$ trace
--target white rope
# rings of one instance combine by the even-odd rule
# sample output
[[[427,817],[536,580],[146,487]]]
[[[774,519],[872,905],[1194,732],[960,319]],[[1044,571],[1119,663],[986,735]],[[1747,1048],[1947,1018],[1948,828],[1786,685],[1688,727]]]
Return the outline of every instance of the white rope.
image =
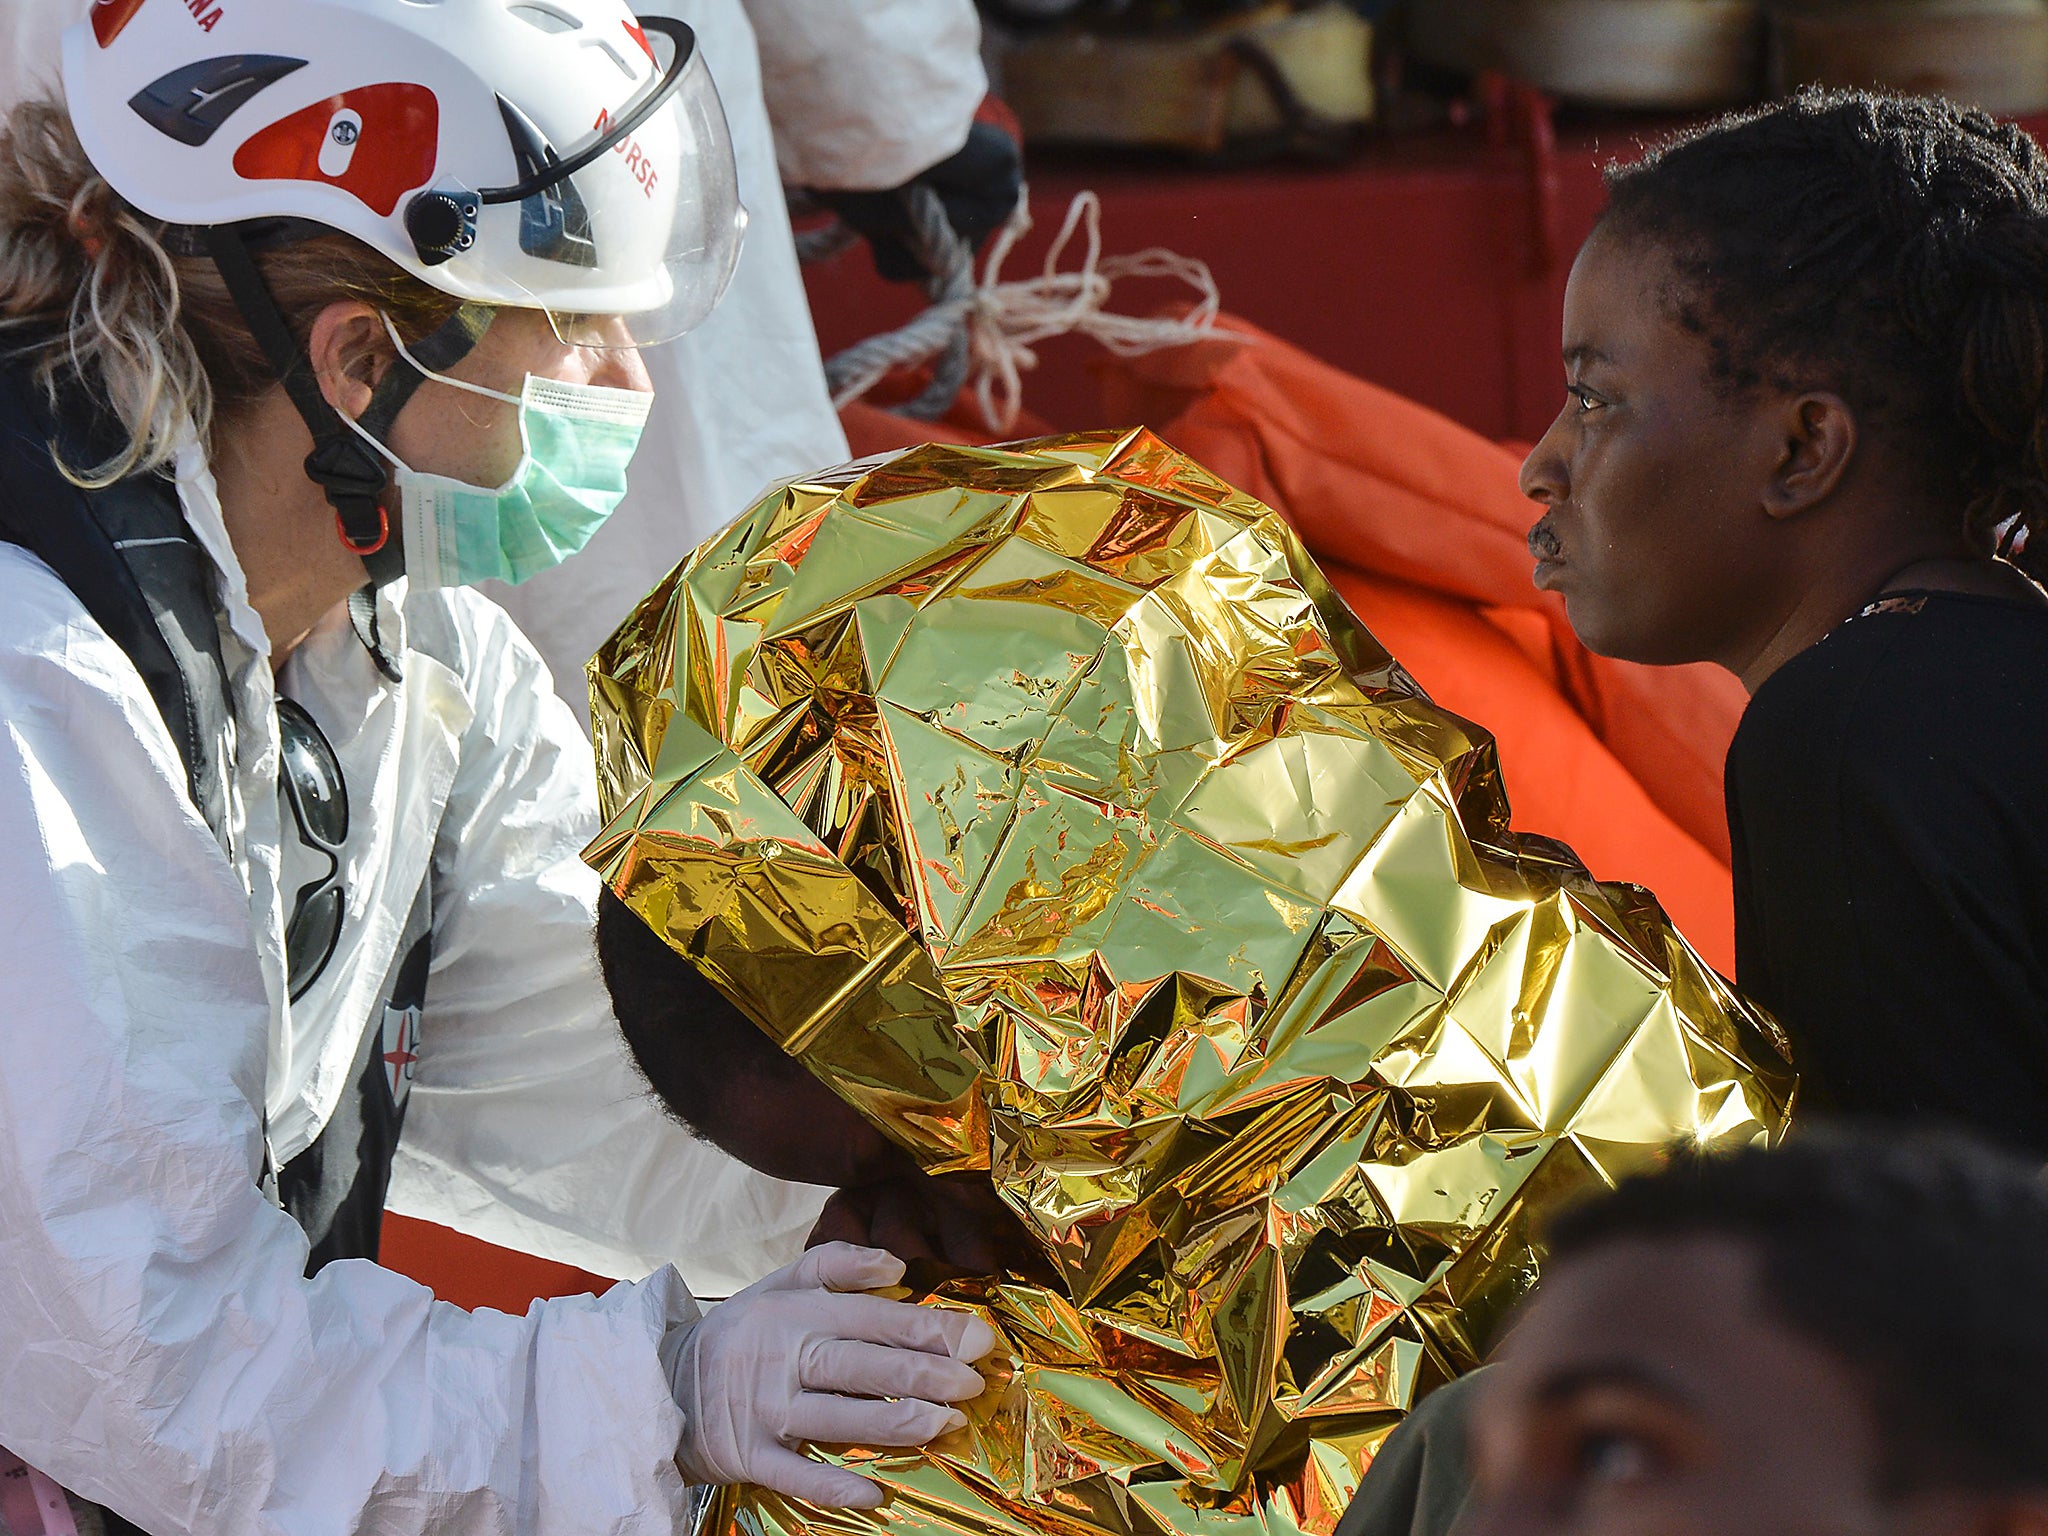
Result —
[[[1022,374],[1038,365],[1037,345],[1076,332],[1091,337],[1118,357],[1132,357],[1213,338],[1248,339],[1215,327],[1221,296],[1207,264],[1158,247],[1106,259],[1101,254],[1100,200],[1092,190],[1076,194],[1037,276],[1004,282],[1002,265],[1032,226],[1027,191],[991,248],[979,283],[968,293],[938,301],[903,328],[861,342],[834,357],[827,366],[836,407],[861,397],[893,369],[927,363],[966,336],[968,377],[987,430],[1001,435],[1014,425],[1022,405]],[[1108,306],[1115,283],[1126,278],[1179,280],[1198,293],[1198,303],[1181,318],[1143,317],[1112,312]],[[1063,273],[1059,266],[1077,232],[1084,238],[1084,253],[1079,269]]]

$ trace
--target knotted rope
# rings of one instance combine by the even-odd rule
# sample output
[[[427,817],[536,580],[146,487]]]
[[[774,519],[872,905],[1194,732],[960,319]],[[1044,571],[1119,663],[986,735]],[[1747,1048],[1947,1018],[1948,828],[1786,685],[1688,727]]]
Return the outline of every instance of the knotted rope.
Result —
[[[1008,432],[1021,410],[1022,374],[1038,363],[1036,345],[1073,332],[1090,336],[1117,356],[1131,357],[1233,333],[1215,329],[1221,296],[1206,264],[1158,247],[1107,259],[1101,255],[1100,200],[1092,190],[1075,195],[1038,276],[1002,281],[1002,264],[1033,226],[1026,193],[991,248],[979,283],[974,278],[972,250],[952,229],[938,195],[920,184],[906,190],[920,258],[933,275],[924,286],[932,305],[905,326],[850,346],[825,363],[835,407],[860,398],[892,370],[933,363],[933,381],[916,399],[895,409],[919,419],[932,420],[949,410],[964,384],[972,382],[983,422],[993,434]],[[1107,306],[1115,282],[1128,277],[1181,280],[1200,296],[1195,306],[1180,318],[1142,317],[1111,312]],[[1059,265],[1077,231],[1086,243],[1080,268],[1062,273]]]

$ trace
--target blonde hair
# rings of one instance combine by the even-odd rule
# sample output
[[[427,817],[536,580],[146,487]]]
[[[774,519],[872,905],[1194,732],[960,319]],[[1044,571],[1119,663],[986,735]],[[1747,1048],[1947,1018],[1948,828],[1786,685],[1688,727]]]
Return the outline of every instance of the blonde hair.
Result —
[[[0,131],[0,351],[33,359],[38,382],[53,398],[66,376],[79,380],[113,411],[128,436],[126,446],[102,464],[60,467],[76,484],[91,487],[167,468],[181,439],[195,430],[203,441],[278,386],[277,377],[244,322],[210,258],[172,253],[160,226],[122,199],[91,165],[62,105],[44,99],[20,104]],[[359,240],[328,233],[262,252],[256,262],[301,346],[319,312],[334,301],[358,300],[387,312],[408,342],[427,334],[455,314],[459,302],[411,276]]]

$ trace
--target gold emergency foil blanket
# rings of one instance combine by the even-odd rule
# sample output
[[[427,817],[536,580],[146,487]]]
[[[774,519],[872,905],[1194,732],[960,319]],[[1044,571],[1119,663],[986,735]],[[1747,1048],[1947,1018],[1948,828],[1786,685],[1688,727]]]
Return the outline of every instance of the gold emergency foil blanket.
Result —
[[[1644,1164],[1676,1137],[1729,1146],[1777,1136],[1794,1095],[1780,1034],[1707,969],[1640,888],[1596,883],[1562,845],[1512,833],[1490,737],[1430,703],[1336,596],[1282,520],[1145,432],[1059,438],[993,449],[927,448],[779,489],[660,585],[590,667],[606,828],[587,855],[621,898],[793,1054],[935,1170],[984,1169],[1061,1277],[1051,1288],[1010,1277],[942,1284],[934,1297],[986,1316],[1001,1339],[969,1426],[921,1455],[840,1453],[892,1490],[881,1511],[820,1511],[756,1489],[727,1490],[707,1519],[709,1531],[1087,1536],[1093,1533],[1329,1534],[1374,1450],[1419,1391],[1472,1365],[1489,1331],[1535,1278],[1532,1229],[1549,1209]]]

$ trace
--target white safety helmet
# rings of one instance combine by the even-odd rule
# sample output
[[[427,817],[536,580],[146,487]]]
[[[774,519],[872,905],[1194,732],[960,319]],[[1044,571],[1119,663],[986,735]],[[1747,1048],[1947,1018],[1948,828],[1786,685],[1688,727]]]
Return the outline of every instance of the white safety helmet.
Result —
[[[689,28],[665,17],[638,18],[619,0],[99,0],[90,17],[64,36],[64,82],[70,113],[89,159],[112,188],[143,213],[172,225],[208,228],[276,221],[310,224],[354,236],[424,282],[466,301],[547,311],[564,340],[600,343],[592,317],[626,316],[630,341],[646,345],[682,334],[707,316],[732,275],[745,222],[725,115]]]

